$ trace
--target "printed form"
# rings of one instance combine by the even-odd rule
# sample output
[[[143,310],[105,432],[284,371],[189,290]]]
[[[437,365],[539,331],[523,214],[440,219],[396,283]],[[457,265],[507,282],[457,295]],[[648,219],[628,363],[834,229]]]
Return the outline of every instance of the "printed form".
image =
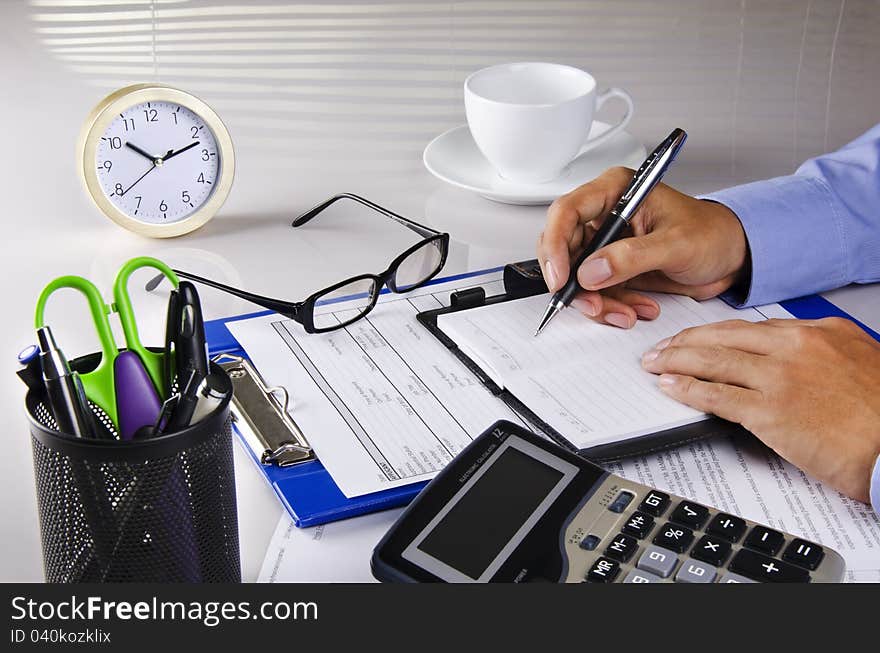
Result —
[[[351,497],[429,479],[472,440],[499,418],[523,423],[510,408],[489,392],[473,374],[415,319],[417,313],[448,305],[450,292],[479,285],[486,287],[488,295],[504,292],[499,272],[424,287],[403,295],[385,294],[370,314],[342,329],[324,334],[307,334],[297,322],[271,315],[226,324],[268,384],[285,386],[291,394],[291,413],[344,495]],[[352,307],[343,302],[321,308],[343,322],[351,315]]]

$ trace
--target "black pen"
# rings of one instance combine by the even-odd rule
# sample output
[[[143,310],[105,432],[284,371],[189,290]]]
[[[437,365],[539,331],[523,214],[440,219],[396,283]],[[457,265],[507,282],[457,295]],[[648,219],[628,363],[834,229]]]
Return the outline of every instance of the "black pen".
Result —
[[[568,306],[577,293],[582,289],[577,280],[577,270],[586,258],[599,249],[618,239],[645,198],[660,180],[676,157],[688,136],[683,130],[676,127],[662,143],[655,148],[635,173],[631,182],[583,252],[573,261],[567,283],[553,295],[536,331],[536,337],[562,309]]]
[[[77,374],[71,371],[68,361],[58,347],[48,326],[43,326],[37,330],[40,352],[39,357],[49,405],[54,416],[58,431],[82,438],[91,438],[95,436],[91,412],[80,380]]]

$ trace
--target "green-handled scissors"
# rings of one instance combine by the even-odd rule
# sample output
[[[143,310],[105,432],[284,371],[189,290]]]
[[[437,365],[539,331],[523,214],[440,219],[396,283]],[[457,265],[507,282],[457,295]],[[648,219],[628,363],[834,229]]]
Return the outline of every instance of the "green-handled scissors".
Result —
[[[48,284],[38,298],[35,314],[35,328],[45,327],[44,318],[45,305],[50,295],[60,288],[70,288],[80,291],[87,299],[94,324],[102,349],[101,361],[93,371],[80,375],[87,397],[105,412],[116,425],[118,420],[114,373],[114,361],[119,351],[110,326],[109,315],[114,312],[118,313],[125,337],[126,348],[136,354],[141,360],[160,397],[166,397],[169,389],[164,374],[164,354],[150,351],[141,343],[127,286],[129,278],[135,270],[145,267],[154,268],[166,276],[175,288],[179,286],[179,279],[172,269],[157,259],[149,257],[138,257],[128,261],[120,268],[115,279],[113,290],[114,303],[110,306],[105,303],[98,288],[90,281],[82,277],[73,275],[59,277]]]

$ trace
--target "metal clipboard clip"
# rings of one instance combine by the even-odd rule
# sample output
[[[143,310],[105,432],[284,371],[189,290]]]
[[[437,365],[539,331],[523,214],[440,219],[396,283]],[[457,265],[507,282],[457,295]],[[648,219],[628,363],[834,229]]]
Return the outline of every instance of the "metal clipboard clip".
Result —
[[[259,461],[264,465],[276,465],[284,467],[314,459],[314,453],[305,436],[288,411],[290,401],[288,391],[280,386],[268,387],[249,361],[241,357],[228,354],[219,354],[211,359],[223,368],[230,377],[233,388],[232,401],[237,413],[248,425],[263,447]]]

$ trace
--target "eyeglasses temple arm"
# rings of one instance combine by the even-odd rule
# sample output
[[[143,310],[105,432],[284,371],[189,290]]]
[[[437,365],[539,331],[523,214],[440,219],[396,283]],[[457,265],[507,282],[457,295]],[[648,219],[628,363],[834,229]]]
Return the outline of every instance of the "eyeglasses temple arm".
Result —
[[[341,199],[350,199],[369,207],[402,225],[408,228],[425,238],[443,233],[401,216],[362,197],[351,193],[341,193],[325,201],[306,212],[301,215],[292,222],[292,227],[299,227],[306,223],[337,201]]]
[[[191,280],[233,295],[250,302],[276,312],[288,318],[301,322],[300,310],[302,303],[284,301],[258,295],[213,281],[187,272],[175,269],[174,271],[179,277]],[[146,283],[146,290],[151,291],[155,289],[163,279],[165,275],[160,275]]]

